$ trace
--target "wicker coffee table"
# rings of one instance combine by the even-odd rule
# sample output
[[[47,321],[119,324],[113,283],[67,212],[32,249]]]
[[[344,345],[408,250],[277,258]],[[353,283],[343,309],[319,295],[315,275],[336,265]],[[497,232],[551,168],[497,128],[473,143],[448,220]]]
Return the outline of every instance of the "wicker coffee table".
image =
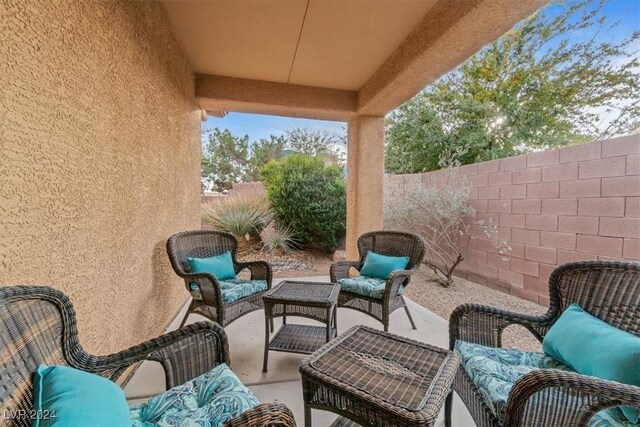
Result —
[[[340,285],[332,283],[318,282],[284,281],[263,295],[265,318],[265,343],[263,367],[263,372],[267,372],[269,351],[277,351],[310,354],[328,342],[337,335],[337,302],[340,289]],[[294,316],[310,318],[322,322],[326,326],[316,326],[287,323],[287,316]],[[269,336],[269,326],[275,317],[283,317],[283,324],[270,341]]]
[[[332,426],[347,426],[359,424],[363,426],[433,426],[447,396],[451,391],[453,380],[459,365],[459,359],[450,351],[363,326],[355,326],[305,359],[300,365],[305,409],[305,427],[311,427],[311,409],[322,409],[343,415]]]

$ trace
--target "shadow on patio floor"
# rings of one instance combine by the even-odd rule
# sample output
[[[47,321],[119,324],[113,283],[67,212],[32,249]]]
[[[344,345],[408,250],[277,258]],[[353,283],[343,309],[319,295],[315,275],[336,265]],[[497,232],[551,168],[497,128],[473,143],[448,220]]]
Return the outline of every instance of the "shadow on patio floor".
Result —
[[[231,324],[225,329],[229,338],[232,369],[244,384],[250,387],[261,402],[276,401],[286,404],[293,412],[299,426],[304,425],[303,414],[302,391],[298,366],[305,355],[277,352],[269,352],[269,372],[262,373],[262,358],[264,346],[264,311],[256,311],[245,316]],[[448,322],[409,299],[408,303],[418,330],[413,330],[403,310],[398,310],[391,315],[390,332],[441,347],[448,347]],[[132,402],[137,402],[164,391],[164,377],[160,366],[152,362],[145,362],[134,375],[125,388],[126,397]],[[337,317],[339,333],[355,325],[360,324],[382,329],[382,325],[368,316],[353,310],[339,309]],[[464,405],[457,397],[454,402],[453,425],[466,427],[475,425]],[[328,426],[337,416],[329,412],[313,410],[314,427]],[[173,330],[178,326],[186,308],[186,305],[168,329]],[[327,281],[328,277],[318,277],[297,278],[297,280]],[[313,324],[312,320],[293,318],[289,322]],[[191,314],[188,323],[207,319]],[[443,411],[436,425],[444,426]],[[276,330],[282,323],[276,318]],[[274,279],[276,283],[283,279]]]

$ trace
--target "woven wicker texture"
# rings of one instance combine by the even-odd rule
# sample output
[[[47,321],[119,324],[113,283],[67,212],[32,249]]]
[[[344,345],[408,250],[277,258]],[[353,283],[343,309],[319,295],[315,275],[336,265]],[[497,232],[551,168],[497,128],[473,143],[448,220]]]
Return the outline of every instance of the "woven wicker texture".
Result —
[[[190,313],[197,313],[225,327],[238,318],[246,314],[263,308],[262,297],[265,292],[260,292],[240,299],[229,304],[223,303],[220,285],[218,279],[213,275],[201,273],[191,273],[187,261],[189,257],[204,258],[219,255],[227,251],[231,252],[236,274],[244,269],[249,269],[252,280],[265,280],[270,290],[272,279],[272,270],[268,263],[261,261],[257,261],[241,263],[236,259],[237,242],[234,236],[228,233],[205,230],[196,230],[178,233],[170,237],[167,242],[167,252],[172,266],[177,275],[184,279],[186,289],[190,292],[190,284],[197,285],[202,296],[202,301],[192,300],[183,320],[181,326],[184,324]]]
[[[268,364],[268,354],[269,350],[309,354],[321,347],[337,334],[337,304],[340,288],[339,284],[320,282],[284,281],[264,295],[265,327],[265,345],[263,361],[263,372],[267,372]],[[324,323],[324,327],[296,324],[287,324],[287,316],[305,317]],[[275,317],[283,317],[283,325],[276,333],[272,339],[269,338],[269,326]]]
[[[326,335],[326,327],[295,324],[287,324],[282,326],[271,340],[269,347],[270,350],[309,354],[318,349],[327,342]]]
[[[549,280],[550,307],[546,315],[534,316],[510,312],[489,306],[466,304],[455,309],[450,318],[450,347],[457,339],[489,346],[502,347],[502,331],[509,325],[520,325],[526,328],[540,341],[562,313],[570,304],[577,303],[589,313],[618,328],[640,336],[640,263],[612,261],[585,261],[562,265],[553,272]],[[587,426],[590,419],[600,410],[621,405],[640,406],[640,388],[557,370],[539,370],[526,375],[516,383],[510,393],[503,424],[493,415],[482,399],[479,391],[464,370],[460,368],[453,387],[465,403],[478,426]],[[451,425],[451,400],[445,406],[447,425]]]
[[[362,326],[356,326],[324,346],[301,363],[300,370],[302,375],[307,425],[309,425],[309,408],[326,409],[342,415],[363,425],[380,426],[394,425],[415,426],[433,425],[451,387],[459,362],[450,351]]]
[[[397,309],[404,308],[413,328],[416,328],[408,308],[402,295],[397,295],[401,286],[406,287],[410,284],[411,277],[418,269],[425,255],[426,246],[423,238],[416,234],[392,231],[377,231],[363,234],[358,240],[359,261],[341,261],[333,263],[330,270],[331,281],[335,283],[341,279],[348,278],[350,269],[354,268],[359,271],[364,263],[367,253],[371,251],[390,256],[407,256],[410,260],[405,270],[396,271],[391,274],[387,281],[384,295],[382,301],[349,292],[341,291],[338,302],[338,306],[353,309],[366,314],[383,323],[384,331],[388,331],[390,314]]]
[[[336,304],[340,288],[333,283],[290,281],[283,281],[273,289],[267,292],[263,297],[264,301],[276,303],[280,302],[284,303],[289,302],[303,303],[307,305],[315,305],[325,307]]]
[[[146,360],[158,361],[164,370],[167,389],[181,384],[211,370],[220,363],[230,363],[227,338],[222,327],[210,322],[199,322],[111,355],[99,356],[89,354],[79,345],[75,312],[68,298],[59,291],[48,287],[18,286],[0,288],[0,411],[2,426],[30,427],[32,423],[30,416],[14,417],[19,411],[28,414],[32,407],[32,376],[39,364],[67,365],[81,370],[98,374],[116,381],[130,365]],[[255,423],[233,424],[229,425],[272,425],[295,426],[291,412],[281,405],[265,404],[243,414],[241,418],[255,420]]]

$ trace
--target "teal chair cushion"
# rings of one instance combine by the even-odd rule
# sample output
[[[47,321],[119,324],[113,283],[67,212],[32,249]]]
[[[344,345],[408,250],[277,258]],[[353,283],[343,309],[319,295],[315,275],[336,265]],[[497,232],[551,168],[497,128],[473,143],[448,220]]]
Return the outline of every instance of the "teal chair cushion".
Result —
[[[196,258],[188,257],[187,261],[191,272],[194,273],[208,273],[214,276],[219,280],[231,280],[237,278],[234,268],[232,256],[230,251],[225,252],[216,256],[205,258]]]
[[[34,392],[34,411],[43,416],[34,418],[33,427],[46,427],[127,426],[131,425],[128,414],[125,396],[121,388],[113,382],[103,377],[66,366],[50,366],[40,365],[33,376]]]
[[[571,304],[554,324],[545,336],[543,342],[543,351],[550,356],[562,362],[581,374],[632,385],[640,386],[640,337],[619,329],[586,312],[578,304]],[[629,421],[637,423],[640,421],[640,410],[625,405],[622,410]]]
[[[226,364],[221,364],[212,370],[194,379],[154,397],[144,403],[129,406],[129,415],[133,427],[168,426],[203,426],[218,427],[259,404],[254,394],[246,387],[240,381]]]
[[[492,412],[499,420],[503,420],[509,394],[516,381],[526,374],[537,369],[554,369],[572,371],[569,367],[542,352],[527,352],[515,349],[501,348],[494,348],[460,341],[456,341],[455,346],[455,351],[461,361],[461,365],[473,382],[477,386],[482,398]],[[616,408],[599,412],[589,423],[589,427],[619,426],[617,427],[632,426],[626,420],[619,408]]]
[[[256,280],[230,279],[232,280],[219,281],[221,289],[223,303],[228,304],[234,302],[242,298],[261,292],[266,291],[268,287],[266,280]],[[191,283],[190,286],[192,296],[195,300],[202,301],[202,296],[196,284]]]
[[[410,259],[409,257],[398,257],[388,256],[369,251],[366,256],[363,266],[360,272],[362,276],[377,278],[386,280],[393,271],[405,269],[409,263]]]
[[[349,292],[375,299],[382,300],[386,285],[386,280],[374,277],[369,277],[362,275],[350,278],[340,279],[337,281],[341,286],[341,291]],[[404,290],[403,286],[400,286],[398,294],[402,294]]]

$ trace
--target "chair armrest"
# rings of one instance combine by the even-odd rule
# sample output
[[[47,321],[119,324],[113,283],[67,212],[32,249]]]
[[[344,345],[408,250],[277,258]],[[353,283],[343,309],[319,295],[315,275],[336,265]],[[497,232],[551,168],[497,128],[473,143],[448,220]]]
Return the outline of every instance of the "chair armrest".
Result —
[[[249,261],[245,262],[237,262],[235,265],[237,269],[237,272],[241,270],[246,268],[250,270],[251,274],[251,280],[263,280],[267,281],[268,287],[271,288],[272,276],[272,269],[269,263],[262,261]]]
[[[531,425],[532,420],[536,420],[538,425],[566,425],[586,427],[593,416],[598,412],[604,409],[624,405],[634,406],[640,410],[640,387],[600,379],[572,372],[549,369],[543,369],[530,372],[517,381],[510,392],[505,411],[504,427],[510,427]]]
[[[338,261],[331,264],[330,271],[330,279],[332,283],[336,283],[339,279],[349,278],[349,269],[354,268],[360,270],[361,266],[359,261]]]
[[[159,362],[164,370],[167,389],[183,383],[209,371],[221,363],[230,364],[227,336],[222,327],[212,322],[198,322],[142,343],[120,352],[104,356],[95,356],[84,353],[78,357],[69,358],[74,362],[72,366],[88,371],[98,373],[113,380],[117,379],[132,364],[146,360]]]
[[[412,269],[413,270],[396,270],[392,272],[387,280],[385,288],[385,292],[383,298],[386,302],[390,298],[395,296],[399,293],[400,286],[407,284],[409,280],[416,270]]]
[[[246,427],[269,426],[295,427],[296,425],[293,414],[285,405],[274,403],[265,403],[244,412],[238,417],[224,424],[224,427]]]
[[[190,283],[196,284],[200,292],[204,304],[210,306],[217,307],[222,300],[222,295],[220,285],[218,279],[213,275],[206,273],[186,273],[180,276],[185,280],[185,286],[189,292],[190,290]]]
[[[456,340],[460,340],[492,347],[502,347],[502,332],[507,326],[515,324],[523,326],[529,330],[540,342],[552,324],[555,317],[551,311],[543,315],[533,315],[511,312],[494,307],[476,304],[463,304],[455,309],[450,316],[449,325],[450,349],[452,350]]]

